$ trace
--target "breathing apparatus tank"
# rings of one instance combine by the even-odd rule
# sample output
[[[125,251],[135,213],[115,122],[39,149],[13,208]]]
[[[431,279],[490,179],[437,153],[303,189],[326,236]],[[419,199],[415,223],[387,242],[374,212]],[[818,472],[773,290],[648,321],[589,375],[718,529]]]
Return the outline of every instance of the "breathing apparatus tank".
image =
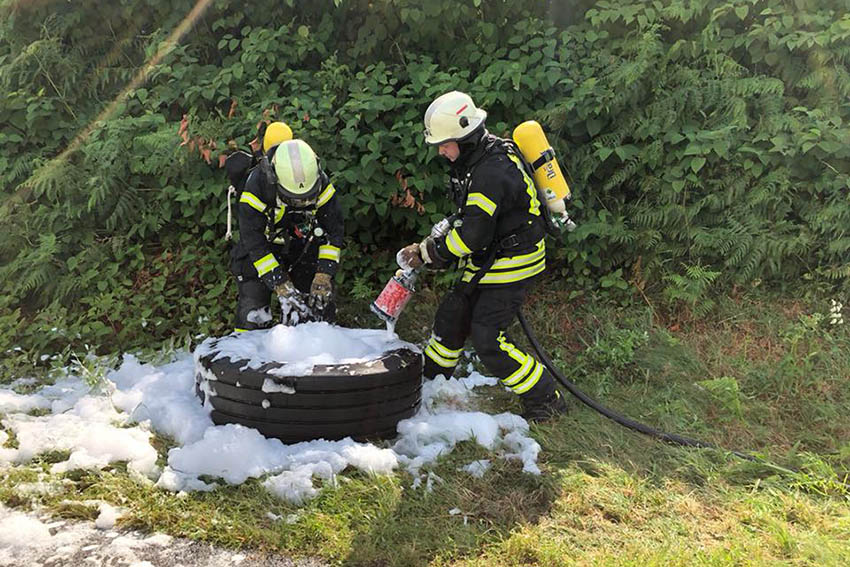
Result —
[[[571,192],[555,156],[554,151],[548,141],[540,124],[532,119],[521,124],[514,129],[512,136],[514,141],[525,159],[531,167],[534,181],[538,191],[552,215],[553,221],[561,228],[570,231],[576,227],[567,214],[565,201],[571,198]]]

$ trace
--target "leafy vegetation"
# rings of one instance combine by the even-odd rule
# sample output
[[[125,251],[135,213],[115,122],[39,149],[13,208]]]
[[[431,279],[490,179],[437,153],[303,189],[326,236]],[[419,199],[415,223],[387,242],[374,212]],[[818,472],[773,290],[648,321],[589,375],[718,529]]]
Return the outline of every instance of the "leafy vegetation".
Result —
[[[542,478],[527,477],[509,463],[498,463],[482,481],[456,469],[487,452],[467,445],[441,461],[434,493],[409,490],[411,478],[351,474],[300,510],[273,499],[256,482],[184,498],[146,487],[123,469],[45,476],[57,454],[0,473],[0,500],[15,506],[42,504],[65,517],[90,518],[96,513],[83,502],[97,497],[128,508],[127,524],[234,546],[248,545],[310,555],[347,565],[692,565],[847,565],[848,516],[850,339],[838,308],[823,299],[848,293],[850,149],[850,2],[846,0],[583,0],[568,3],[459,0],[216,1],[0,2],[0,280],[0,383],[21,375],[27,363],[78,374],[97,385],[118,352],[155,347],[162,355],[229,328],[236,291],[227,267],[225,183],[220,160],[233,147],[247,147],[261,119],[284,119],[317,150],[342,196],[349,238],[338,282],[346,292],[342,323],[361,327],[377,324],[366,307],[393,268],[395,249],[419,237],[448,210],[445,166],[421,139],[421,114],[436,94],[463,89],[489,112],[488,128],[503,137],[528,117],[543,122],[575,192],[571,210],[580,227],[550,246],[548,291],[531,296],[528,317],[553,356],[587,392],[641,420],[730,448],[756,450],[780,466],[739,462],[714,451],[681,450],[640,438],[582,409],[534,433],[545,447]],[[400,323],[400,334],[415,341],[426,335],[437,298],[452,276],[432,276]],[[509,408],[518,401],[494,388],[481,407]],[[43,480],[54,490],[23,495],[20,485]],[[157,438],[161,460],[172,443]]]
[[[374,290],[392,269],[392,252],[420,235],[449,208],[444,189],[445,167],[420,137],[422,113],[434,96],[452,88],[467,90],[490,114],[488,128],[503,136],[525,118],[542,120],[576,191],[572,209],[580,227],[552,248],[550,264],[579,293],[601,288],[620,298],[633,290],[658,294],[698,315],[711,308],[711,289],[764,283],[785,286],[804,279],[825,289],[848,288],[848,196],[850,19],[847,1],[731,0],[584,1],[568,8],[557,3],[399,0],[287,3],[198,2],[113,2],[107,6],[60,2],[21,3],[0,2],[0,183],[3,187],[0,271],[5,293],[0,300],[0,348],[22,347],[25,353],[152,344],[168,337],[221,332],[229,326],[234,292],[226,261],[224,180],[219,161],[230,146],[246,147],[261,119],[283,119],[316,148],[342,194],[349,240],[339,281],[345,289]]]

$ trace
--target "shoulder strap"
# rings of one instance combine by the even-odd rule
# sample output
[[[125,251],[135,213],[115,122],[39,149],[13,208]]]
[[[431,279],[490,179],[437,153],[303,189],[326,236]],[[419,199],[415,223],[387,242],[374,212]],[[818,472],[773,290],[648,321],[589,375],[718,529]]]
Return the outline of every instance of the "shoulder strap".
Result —
[[[554,221],[552,217],[551,212],[546,204],[545,197],[538,188],[538,194],[539,208],[544,224],[546,233],[553,237],[558,237],[561,233]],[[518,146],[513,140],[499,139],[503,144],[507,152],[517,157],[522,165],[525,172],[533,181],[534,175],[535,167],[526,160]]]

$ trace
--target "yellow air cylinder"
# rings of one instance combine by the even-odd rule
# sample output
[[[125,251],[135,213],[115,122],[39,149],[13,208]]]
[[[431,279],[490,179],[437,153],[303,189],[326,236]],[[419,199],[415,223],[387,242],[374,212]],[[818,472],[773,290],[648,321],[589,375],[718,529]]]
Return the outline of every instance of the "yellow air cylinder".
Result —
[[[526,161],[531,165],[534,171],[533,178],[538,191],[545,200],[547,206],[553,214],[562,217],[567,213],[564,200],[570,198],[570,189],[555,157],[554,152],[538,122],[531,120],[523,123],[516,127],[512,136]]]

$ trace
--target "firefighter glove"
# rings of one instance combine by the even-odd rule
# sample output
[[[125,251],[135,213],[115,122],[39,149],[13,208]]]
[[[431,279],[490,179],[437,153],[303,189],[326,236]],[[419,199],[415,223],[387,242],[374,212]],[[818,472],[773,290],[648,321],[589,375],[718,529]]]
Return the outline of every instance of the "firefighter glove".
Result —
[[[418,245],[419,247],[420,255],[428,268],[435,269],[446,269],[450,264],[452,262],[441,257],[437,251],[436,240],[429,236]]]
[[[274,290],[278,297],[281,308],[281,322],[285,325],[296,325],[309,319],[309,309],[304,300],[301,293],[297,290],[291,281],[288,278],[281,283],[275,286]]]
[[[396,257],[397,263],[402,270],[408,271],[417,269],[423,265],[424,261],[421,254],[419,244],[411,244],[398,251]]]
[[[317,271],[312,281],[310,292],[310,301],[311,307],[317,310],[324,310],[327,305],[330,301],[332,293],[331,275]]]
[[[274,291],[281,300],[293,298],[297,296],[298,290],[294,286],[290,279],[285,278],[274,286]]]

